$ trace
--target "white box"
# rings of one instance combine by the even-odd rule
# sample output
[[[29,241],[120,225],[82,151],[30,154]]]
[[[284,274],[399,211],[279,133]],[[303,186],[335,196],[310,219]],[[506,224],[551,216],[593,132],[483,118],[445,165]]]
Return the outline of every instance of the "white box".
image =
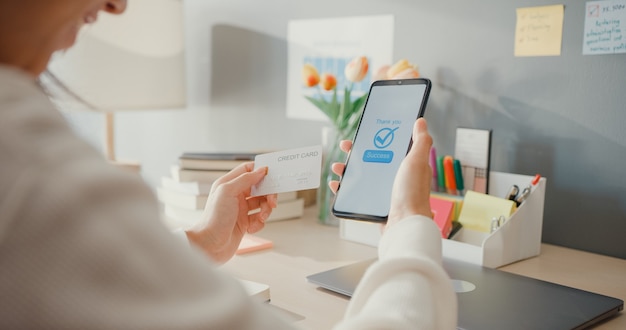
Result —
[[[447,258],[460,260],[489,267],[495,268],[538,255],[540,253],[546,180],[543,176],[527,198],[507,221],[499,228],[491,234],[464,229],[452,240],[443,238],[443,255]],[[376,223],[346,220],[341,220],[340,225],[340,238],[377,247],[381,234],[381,225]],[[489,189],[490,195],[505,197],[511,187],[514,183],[522,189],[530,183],[533,177],[522,175],[498,172],[490,172],[489,183]]]

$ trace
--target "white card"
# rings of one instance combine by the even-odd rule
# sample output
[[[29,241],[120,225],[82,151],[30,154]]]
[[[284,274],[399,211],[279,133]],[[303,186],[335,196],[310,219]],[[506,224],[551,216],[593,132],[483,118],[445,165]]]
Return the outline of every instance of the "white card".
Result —
[[[251,196],[261,196],[269,194],[303,190],[318,188],[320,184],[321,174],[322,152],[322,146],[316,146],[287,150],[257,155],[255,158],[255,169],[268,166],[268,174],[260,183],[252,187]]]

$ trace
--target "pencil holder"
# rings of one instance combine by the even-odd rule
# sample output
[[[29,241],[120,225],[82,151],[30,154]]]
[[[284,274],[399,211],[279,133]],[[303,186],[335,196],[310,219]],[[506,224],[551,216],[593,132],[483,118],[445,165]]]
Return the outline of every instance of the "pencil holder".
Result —
[[[464,228],[452,239],[442,239],[443,257],[458,260],[495,268],[535,256],[540,254],[546,180],[542,177],[525,200],[507,220],[491,233],[484,233]],[[380,224],[346,220],[341,220],[340,225],[340,237],[343,239],[377,247],[381,234]],[[513,184],[523,187],[532,181],[533,176],[496,172],[491,171],[489,178],[489,195],[501,197],[505,196]]]

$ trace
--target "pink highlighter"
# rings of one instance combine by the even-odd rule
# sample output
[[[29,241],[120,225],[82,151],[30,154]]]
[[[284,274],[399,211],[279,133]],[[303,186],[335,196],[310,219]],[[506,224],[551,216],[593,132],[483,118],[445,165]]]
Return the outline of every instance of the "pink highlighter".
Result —
[[[438,177],[436,155],[436,151],[435,147],[431,147],[430,151],[429,164],[432,170],[431,190],[436,191],[438,191]]]

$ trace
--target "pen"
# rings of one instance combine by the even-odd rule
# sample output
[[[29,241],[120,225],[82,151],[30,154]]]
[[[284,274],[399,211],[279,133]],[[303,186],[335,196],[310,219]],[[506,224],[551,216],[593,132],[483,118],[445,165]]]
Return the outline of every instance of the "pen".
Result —
[[[515,199],[519,192],[519,188],[516,184],[512,185],[506,197],[508,200],[512,200],[515,201]]]
[[[438,183],[439,191],[444,192],[445,192],[445,176],[443,164],[443,156],[439,156],[438,158],[437,156],[437,163],[438,179]]]
[[[431,190],[437,191],[438,189],[438,175],[437,164],[436,151],[435,147],[431,147],[429,160],[429,164],[432,170],[432,175]]]
[[[524,188],[520,194],[515,198],[515,201],[517,205],[518,206],[522,204],[530,194],[533,186],[537,185],[541,177],[541,175],[540,174],[536,174],[534,178],[533,178],[528,186]]]
[[[531,189],[529,185],[528,187],[524,188],[520,194],[515,198],[515,203],[516,201],[517,206],[520,206],[525,199],[527,198],[531,191]]]
[[[460,195],[463,195],[464,185],[463,175],[460,160],[456,159],[453,160],[454,170],[455,176],[457,189]]]
[[[536,174],[531,182],[531,186],[533,186],[537,185],[537,184],[541,178],[541,175],[540,174]]]

